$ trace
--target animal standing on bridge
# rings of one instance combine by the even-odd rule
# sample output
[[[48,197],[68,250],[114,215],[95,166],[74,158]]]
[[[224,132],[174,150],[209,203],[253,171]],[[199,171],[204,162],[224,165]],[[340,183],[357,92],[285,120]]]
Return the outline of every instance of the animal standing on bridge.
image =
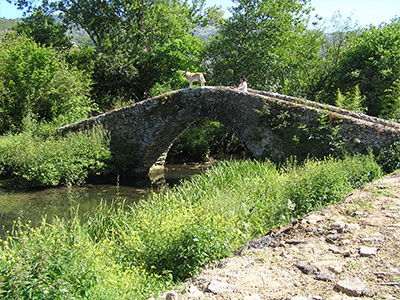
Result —
[[[189,88],[192,88],[193,84],[193,82],[198,81],[200,82],[202,87],[204,86],[206,82],[203,74],[199,72],[195,73],[187,72],[189,71],[185,71],[184,70],[183,75],[189,82]]]

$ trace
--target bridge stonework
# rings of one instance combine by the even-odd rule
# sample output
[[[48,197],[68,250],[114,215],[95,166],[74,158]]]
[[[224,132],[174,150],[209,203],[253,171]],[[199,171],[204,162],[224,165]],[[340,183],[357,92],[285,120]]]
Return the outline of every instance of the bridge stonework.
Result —
[[[58,129],[63,133],[91,128],[94,124],[101,123],[110,134],[112,154],[123,158],[125,164],[132,174],[147,174],[151,166],[169,149],[175,138],[191,124],[201,118],[219,122],[235,133],[246,146],[255,158],[268,158],[275,161],[279,161],[291,155],[293,151],[311,139],[315,142],[311,147],[324,147],[328,149],[330,145],[318,145],[318,142],[324,143],[323,135],[330,135],[325,143],[333,142],[340,143],[351,153],[366,152],[370,149],[385,147],[400,139],[400,124],[356,113],[335,107],[297,98],[266,92],[250,90],[247,94],[228,87],[205,87],[178,90],[136,103],[132,105],[66,126]]]

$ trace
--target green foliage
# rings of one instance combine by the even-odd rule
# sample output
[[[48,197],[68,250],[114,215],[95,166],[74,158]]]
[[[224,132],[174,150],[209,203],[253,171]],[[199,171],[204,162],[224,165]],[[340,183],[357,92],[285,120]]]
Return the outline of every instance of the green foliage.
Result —
[[[18,20],[16,19],[10,19],[0,18],[0,32],[12,30],[11,29],[17,24]]]
[[[0,268],[2,276],[0,283],[0,295],[2,299],[90,299],[147,299],[143,296],[167,288],[167,283],[159,281],[157,277],[152,276],[139,267],[123,268],[114,261],[111,255],[114,244],[106,241],[95,244],[89,237],[76,218],[69,221],[54,220],[51,226],[44,221],[40,227],[34,228],[18,223],[13,237],[6,240],[0,253]]]
[[[322,158],[331,155],[337,157],[343,156],[346,151],[345,146],[340,134],[340,116],[330,113],[321,113],[318,119],[304,124],[299,116],[288,111],[275,115],[271,114],[268,108],[265,108],[259,112],[259,121],[270,127],[273,133],[279,137],[279,148],[283,151],[286,158],[294,156],[301,162],[310,157],[317,158]],[[269,157],[269,153],[265,153],[265,157]]]
[[[233,8],[232,16],[222,24],[218,33],[210,42],[206,60],[208,68],[207,73],[212,77],[212,84],[219,85],[230,85],[237,84],[239,75],[247,74],[249,85],[256,89],[284,92],[290,92],[299,95],[307,75],[309,67],[318,56],[319,48],[313,32],[306,32],[307,17],[309,13],[308,1],[288,0],[263,0],[255,1],[246,0],[238,1],[238,5]]]
[[[289,163],[286,167],[294,171],[290,173],[291,177],[287,183],[285,191],[285,197],[293,206],[293,212],[295,217],[303,215],[311,210],[322,208],[329,203],[333,203],[339,201],[350,189],[358,188],[366,182],[369,182],[380,175],[380,169],[377,165],[372,156],[360,156],[355,159],[347,157],[340,162],[340,167],[334,169],[331,164],[326,162],[332,159],[326,159],[316,163],[307,161],[300,170],[293,170],[293,166]]]
[[[23,119],[28,118],[33,120],[53,122],[60,125],[69,123],[87,117],[92,108],[92,104],[87,97],[90,81],[82,73],[73,68],[69,68],[66,64],[53,50],[42,47],[25,37],[14,34],[8,34],[0,40],[0,134],[8,131],[19,132],[23,130]]]
[[[390,173],[399,169],[400,169],[400,142],[396,142],[394,143],[388,147],[381,149],[377,155],[376,159],[378,163],[382,168],[384,172],[389,173]]]
[[[29,12],[38,12],[42,11],[46,14],[51,14],[57,11],[62,13],[62,21],[64,25],[81,28],[87,32],[94,44],[98,55],[95,60],[95,66],[93,74],[93,97],[103,111],[112,108],[116,99],[141,100],[149,95],[149,91],[156,86],[152,93],[158,90],[160,85],[167,89],[169,84],[172,88],[176,88],[178,76],[172,76],[176,70],[188,68],[193,64],[198,68],[198,49],[194,49],[199,43],[192,35],[192,30],[196,25],[211,23],[218,20],[218,8],[204,10],[205,0],[185,1],[181,0],[172,2],[164,0],[155,2],[141,1],[126,1],[112,0],[104,2],[81,0],[76,1],[66,0],[29,2],[24,0],[10,0],[19,7]]]
[[[0,174],[5,174],[17,176],[24,179],[29,186],[56,186],[62,184],[67,185],[84,183],[89,175],[97,175],[107,172],[107,164],[111,156],[109,148],[109,138],[103,129],[97,128],[91,132],[85,133],[72,133],[64,137],[42,137],[31,132],[27,132],[16,135],[5,135],[0,138]]]
[[[156,48],[147,69],[143,74],[141,75],[147,77],[149,82],[155,82],[154,86],[150,89],[149,96],[155,96],[165,92],[182,88],[187,87],[187,81],[183,78],[182,74],[184,70],[193,72],[197,71],[201,71],[200,64],[201,59],[200,59],[205,52],[205,43],[200,38],[196,38],[190,35],[186,35],[180,38],[173,39]]]
[[[361,113],[365,112],[365,108],[362,105],[365,100],[365,96],[360,96],[360,91],[358,85],[356,85],[353,89],[352,91],[348,91],[344,96],[341,92],[339,88],[337,91],[337,97],[335,103],[336,106],[356,112]]]
[[[54,18],[50,15],[46,15],[42,10],[38,10],[31,15],[27,17],[22,19],[14,28],[19,34],[23,34],[31,38],[38,44],[44,46],[52,46],[58,49],[66,49],[71,47],[72,45],[70,41],[71,38],[66,35],[68,28],[64,25],[56,22]]]
[[[177,137],[168,153],[168,161],[180,161],[201,162],[206,160],[208,156],[217,157],[223,154],[233,154],[232,152],[238,148],[242,147],[239,140],[221,124],[217,122],[203,120],[193,124],[189,127]]]
[[[325,101],[332,103],[333,92],[339,88],[343,93],[346,93],[358,85],[360,90],[360,94],[365,97],[365,104],[369,115],[381,117],[390,119],[396,117],[400,107],[400,95],[399,86],[400,67],[392,62],[400,60],[400,49],[399,45],[400,37],[400,21],[398,20],[388,24],[383,24],[378,27],[372,26],[350,39],[347,43],[347,47],[344,52],[336,67],[331,70],[325,91]]]
[[[210,262],[227,256],[244,244],[247,240],[264,234],[275,226],[289,222],[293,218],[341,199],[352,189],[356,188],[380,175],[380,169],[371,156],[354,156],[340,160],[329,158],[321,161],[310,160],[299,166],[292,160],[279,169],[270,162],[226,161],[187,181],[176,187],[151,194],[149,198],[130,208],[117,201],[113,207],[102,205],[80,223],[76,217],[68,221],[53,220],[52,225],[44,223],[36,228],[20,224],[13,236],[8,237],[0,251],[0,294],[3,299],[113,299],[147,299],[160,293],[171,285],[171,279],[181,280],[196,273],[201,267]]]

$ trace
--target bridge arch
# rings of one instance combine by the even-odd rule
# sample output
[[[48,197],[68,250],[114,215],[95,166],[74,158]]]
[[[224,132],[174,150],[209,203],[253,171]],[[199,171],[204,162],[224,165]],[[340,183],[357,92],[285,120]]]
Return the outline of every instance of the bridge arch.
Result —
[[[150,167],[169,149],[175,138],[191,124],[197,120],[204,119],[219,122],[236,134],[245,145],[255,158],[267,157],[277,161],[289,155],[290,150],[286,141],[294,136],[292,132],[298,128],[315,128],[323,115],[328,116],[328,125],[337,126],[339,130],[338,135],[349,151],[354,152],[363,152],[369,148],[378,149],[400,139],[400,125],[388,121],[301,99],[272,93],[250,90],[247,94],[228,87],[204,87],[178,90],[136,103],[129,106],[60,128],[62,132],[90,127],[99,122],[110,132],[111,140],[111,149],[114,155],[123,157],[128,169],[136,173],[147,173]]]

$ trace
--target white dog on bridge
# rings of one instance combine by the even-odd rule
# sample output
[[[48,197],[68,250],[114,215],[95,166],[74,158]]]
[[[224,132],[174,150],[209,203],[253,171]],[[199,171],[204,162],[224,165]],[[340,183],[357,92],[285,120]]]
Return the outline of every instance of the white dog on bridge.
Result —
[[[189,88],[192,88],[193,82],[198,81],[200,82],[202,87],[204,86],[206,82],[203,74],[199,72],[195,73],[187,72],[189,71],[185,71],[184,70],[183,75],[189,82]]]

